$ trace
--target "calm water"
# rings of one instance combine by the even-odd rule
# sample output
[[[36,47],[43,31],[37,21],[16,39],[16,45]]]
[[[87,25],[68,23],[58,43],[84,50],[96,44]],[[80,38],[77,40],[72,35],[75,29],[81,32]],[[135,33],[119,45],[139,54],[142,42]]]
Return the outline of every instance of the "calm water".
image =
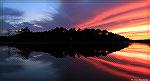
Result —
[[[22,56],[18,55],[18,49],[9,47],[7,46],[1,46],[0,49],[0,81],[132,81],[132,79],[136,80],[143,79],[146,81],[150,80],[150,48],[148,45],[144,44],[137,43],[133,43],[128,47],[116,52],[111,53],[106,56],[92,57],[88,57],[86,58],[82,56],[78,57],[79,56],[75,56],[76,58],[71,57],[67,56],[64,58],[56,58],[47,53],[37,52],[32,52],[29,57],[28,59],[24,59]]]

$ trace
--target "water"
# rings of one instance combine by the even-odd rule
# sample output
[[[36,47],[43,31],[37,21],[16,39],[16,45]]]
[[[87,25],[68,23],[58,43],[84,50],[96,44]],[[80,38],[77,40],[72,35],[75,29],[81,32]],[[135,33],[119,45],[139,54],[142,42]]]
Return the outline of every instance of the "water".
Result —
[[[17,48],[5,46],[0,46],[0,81],[132,81],[141,80],[141,79],[146,81],[150,80],[150,48],[147,44],[135,43],[134,43],[130,45],[130,46],[120,50],[107,55],[108,56],[89,57],[85,57],[81,55],[79,56],[76,55],[75,58],[68,56],[67,56],[63,58],[56,58],[47,53],[39,52],[33,52],[27,57],[29,58],[24,58],[20,55],[17,53],[19,53]]]

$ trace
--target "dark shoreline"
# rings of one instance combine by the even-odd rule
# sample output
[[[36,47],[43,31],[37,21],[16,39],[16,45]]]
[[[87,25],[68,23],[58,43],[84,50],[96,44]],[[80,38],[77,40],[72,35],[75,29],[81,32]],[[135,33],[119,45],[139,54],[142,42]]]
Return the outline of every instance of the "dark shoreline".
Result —
[[[27,45],[112,45],[110,44],[115,45],[116,44],[117,45],[125,43],[131,44],[132,43],[140,43],[149,44],[150,46],[150,40],[149,39],[147,40],[135,40],[121,41],[98,41],[100,42],[94,41],[90,42],[84,41],[78,42],[80,41],[75,42],[77,41],[72,42],[68,41],[64,42],[65,41],[62,42],[57,41],[59,42],[0,42],[0,45],[10,45],[14,44]]]
[[[128,42],[133,43],[142,43],[150,45],[150,39],[145,39],[147,40],[131,40]]]

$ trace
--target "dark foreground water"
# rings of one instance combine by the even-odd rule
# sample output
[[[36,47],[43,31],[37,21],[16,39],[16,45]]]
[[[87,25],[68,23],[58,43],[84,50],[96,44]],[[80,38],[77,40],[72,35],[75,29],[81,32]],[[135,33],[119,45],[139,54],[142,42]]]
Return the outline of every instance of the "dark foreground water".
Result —
[[[37,52],[32,52],[29,56],[28,58],[24,58],[18,54],[18,49],[12,47],[4,46],[0,46],[0,81],[150,81],[150,48],[148,45],[144,44],[137,43],[133,43],[128,47],[116,52],[106,55],[108,56],[91,57],[75,56],[75,58],[68,56],[67,56],[63,58],[56,58],[47,53]]]

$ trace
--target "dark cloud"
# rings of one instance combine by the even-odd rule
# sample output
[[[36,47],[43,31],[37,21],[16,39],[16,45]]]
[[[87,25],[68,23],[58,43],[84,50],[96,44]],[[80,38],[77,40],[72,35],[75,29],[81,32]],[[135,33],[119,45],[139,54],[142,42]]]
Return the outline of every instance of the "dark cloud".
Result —
[[[14,24],[13,26],[10,22],[13,22],[21,20],[19,17],[20,17],[24,14],[22,13],[24,12],[17,10],[11,8],[1,7],[0,10],[0,35],[7,35],[12,32],[8,30],[15,30]]]
[[[3,21],[5,20],[0,19],[0,36],[4,35],[8,35],[9,34],[8,29],[12,28],[14,27],[10,24],[6,22]]]
[[[6,7],[0,8],[0,10],[1,12],[0,12],[0,28],[6,29],[6,28],[12,28],[13,26],[9,22],[15,22],[15,21],[20,21],[22,19],[20,18],[23,15],[23,12],[21,11],[10,8],[6,8]],[[10,21],[8,22],[8,21]]]
[[[11,28],[14,27],[10,24],[1,19],[0,20],[0,28],[5,29]]]
[[[17,17],[19,17],[23,15],[23,12],[13,9],[4,7],[2,8],[0,8],[0,12],[1,10],[0,15],[0,28],[3,29],[13,28],[14,26],[7,21],[17,21],[15,20],[19,21],[21,19]]]
[[[15,17],[19,16],[22,16],[23,14],[23,12],[15,9],[4,7],[0,8],[1,13],[0,11],[0,16],[17,16]]]

